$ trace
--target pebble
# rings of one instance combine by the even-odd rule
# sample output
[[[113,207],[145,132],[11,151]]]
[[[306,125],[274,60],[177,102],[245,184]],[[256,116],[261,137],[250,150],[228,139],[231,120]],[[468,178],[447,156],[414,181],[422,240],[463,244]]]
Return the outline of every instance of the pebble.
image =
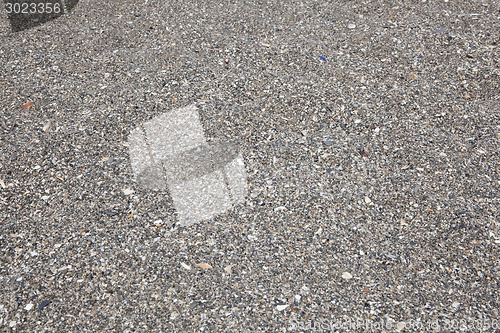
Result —
[[[34,304],[32,303],[30,303],[28,304],[23,308],[27,311],[29,311],[33,308]]]
[[[130,195],[134,193],[135,191],[131,189],[127,188],[122,190],[125,195]]]
[[[348,280],[352,278],[353,277],[351,273],[347,272],[343,272],[342,274],[342,278],[345,278],[343,279]]]
[[[49,130],[52,125],[52,120],[48,120],[44,125],[42,128],[43,131],[46,132]]]
[[[349,25],[348,23],[348,28],[351,29],[355,29],[356,27],[356,25],[352,23],[350,23]]]
[[[288,303],[287,305],[279,305],[275,308],[279,311],[282,311],[289,307]]]
[[[326,146],[331,146],[335,143],[331,140],[325,140],[324,143]]]
[[[45,300],[43,301],[39,304],[38,309],[41,310],[48,306],[48,305],[52,303],[53,302],[49,300]]]

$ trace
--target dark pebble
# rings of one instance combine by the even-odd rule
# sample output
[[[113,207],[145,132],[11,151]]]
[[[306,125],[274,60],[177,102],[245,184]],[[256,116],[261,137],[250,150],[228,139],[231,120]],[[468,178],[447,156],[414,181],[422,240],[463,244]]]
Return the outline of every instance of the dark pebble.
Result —
[[[46,307],[53,302],[49,300],[45,300],[41,302],[38,307],[40,311],[41,310],[44,309]]]

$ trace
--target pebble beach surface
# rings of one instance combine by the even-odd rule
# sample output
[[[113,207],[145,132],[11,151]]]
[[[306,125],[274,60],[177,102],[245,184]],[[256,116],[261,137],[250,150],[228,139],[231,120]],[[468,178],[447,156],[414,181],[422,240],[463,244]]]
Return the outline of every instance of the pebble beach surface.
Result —
[[[207,1],[79,1],[71,12],[42,25],[13,34],[4,11],[0,15],[0,331],[33,332],[330,332],[372,332],[499,331],[500,225],[499,201],[500,103],[499,75],[500,7],[498,1]],[[207,139],[237,142],[244,160],[248,190],[245,201],[225,213],[191,226],[179,226],[169,190],[147,190],[136,185],[130,164],[127,137],[136,126],[166,112],[195,104]]]

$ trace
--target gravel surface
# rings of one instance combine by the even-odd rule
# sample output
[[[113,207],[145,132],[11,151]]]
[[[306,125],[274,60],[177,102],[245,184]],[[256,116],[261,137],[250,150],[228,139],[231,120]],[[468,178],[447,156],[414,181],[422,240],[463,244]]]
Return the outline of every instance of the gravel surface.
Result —
[[[80,1],[72,12],[37,27],[12,34],[4,11],[0,16],[0,331],[36,332],[118,331],[123,332],[237,332],[416,331],[500,331],[499,197],[500,107],[499,75],[500,7],[498,1],[269,1],[96,1]],[[216,217],[187,227],[179,226],[169,190],[152,191],[136,186],[130,164],[126,138],[137,125],[171,110],[195,104],[207,138],[237,142],[246,167],[248,192],[245,202]]]

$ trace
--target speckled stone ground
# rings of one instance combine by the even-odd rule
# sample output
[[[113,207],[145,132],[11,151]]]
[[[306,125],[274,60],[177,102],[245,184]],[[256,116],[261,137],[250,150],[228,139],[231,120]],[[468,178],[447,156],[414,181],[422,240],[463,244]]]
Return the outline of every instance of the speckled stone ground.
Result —
[[[496,331],[500,330],[499,199],[500,126],[499,73],[500,8],[498,1],[294,1],[168,2],[151,0],[140,3],[128,0],[101,2],[80,1],[73,12],[38,27],[12,34],[3,12],[0,21],[0,331],[73,332],[79,331],[160,332],[205,332],[448,331]],[[211,220],[188,227],[178,227],[169,191],[143,190],[134,183],[127,150],[127,135],[139,124],[169,110],[196,103],[207,137],[238,142],[246,164],[249,191],[246,202]]]

